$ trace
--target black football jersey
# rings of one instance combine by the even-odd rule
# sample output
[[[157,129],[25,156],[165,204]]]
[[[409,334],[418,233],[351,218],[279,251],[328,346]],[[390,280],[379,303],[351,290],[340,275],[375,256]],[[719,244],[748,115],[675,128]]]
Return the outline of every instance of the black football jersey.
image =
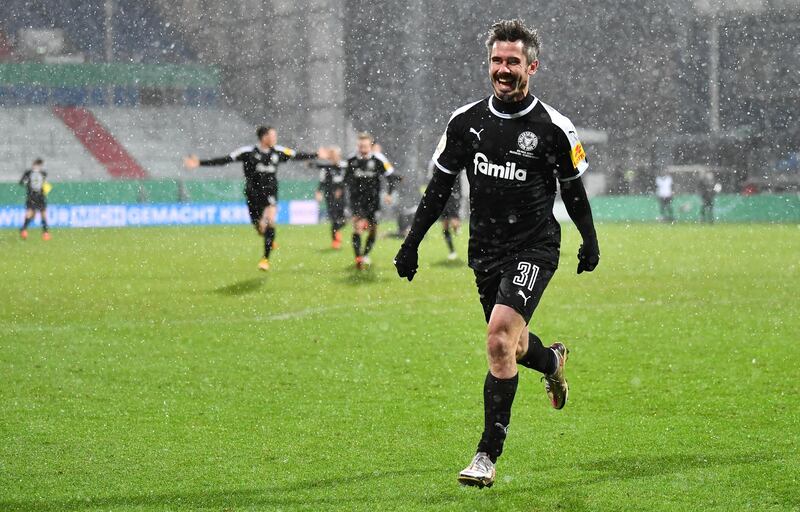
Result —
[[[332,194],[335,190],[344,188],[345,182],[345,177],[347,166],[347,162],[343,161],[338,162],[319,164],[320,172],[320,181],[317,189],[327,195]]]
[[[390,177],[394,174],[394,167],[382,153],[371,153],[364,157],[357,154],[350,157],[347,161],[346,176],[351,197],[370,195],[379,196],[381,187],[380,178],[382,176],[386,178],[389,186],[390,192],[393,184]]]
[[[487,270],[522,255],[552,269],[557,267],[560,247],[560,228],[552,212],[557,190],[557,180],[567,181],[579,178],[588,168],[587,159],[573,124],[564,116],[531,94],[523,100],[516,103],[505,103],[492,96],[465,106],[454,112],[434,155],[434,163],[439,171],[456,175],[463,168],[467,174],[470,194],[470,222],[469,265],[476,270]]]
[[[244,146],[234,151],[229,156],[200,161],[200,165],[205,166],[223,165],[237,161],[242,162],[246,189],[252,191],[262,190],[277,187],[277,172],[280,164],[292,159],[305,160],[317,158],[315,154],[307,153],[299,153],[292,149],[280,145],[276,145],[270,148],[263,149],[258,146]]]
[[[22,185],[26,187],[26,191],[28,195],[35,194],[42,194],[47,175],[46,171],[29,169],[24,172],[19,182]]]

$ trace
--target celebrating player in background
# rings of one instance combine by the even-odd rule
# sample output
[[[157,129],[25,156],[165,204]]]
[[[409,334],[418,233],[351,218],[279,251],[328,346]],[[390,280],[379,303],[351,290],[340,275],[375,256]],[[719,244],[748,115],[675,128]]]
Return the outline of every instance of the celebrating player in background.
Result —
[[[453,241],[452,236],[460,231],[461,222],[460,215],[460,209],[462,192],[461,181],[458,177],[454,184],[441,216],[443,234],[445,242],[449,250],[448,261],[454,261],[458,258]],[[431,178],[436,170],[435,162],[431,159],[428,170]]]
[[[553,407],[560,410],[567,402],[568,388],[563,369],[568,352],[561,342],[546,347],[528,327],[531,317],[558,265],[560,247],[560,228],[552,213],[558,179],[564,204],[584,240],[578,252],[577,272],[592,271],[599,262],[599,250],[590,206],[581,178],[589,164],[572,122],[529,92],[529,79],[538,70],[539,35],[520,20],[504,20],[493,24],[486,42],[493,95],[455,110],[434,155],[436,170],[419,205],[409,233],[394,260],[399,275],[411,281],[417,270],[418,246],[443,209],[460,169],[467,168],[470,191],[470,221],[469,264],[473,269],[488,328],[486,338],[489,366],[484,385],[484,430],[472,462],[457,477],[461,485],[491,486],[495,478],[495,462],[502,453],[518,383],[518,364],[544,374],[545,389]]]
[[[380,208],[381,176],[387,180],[387,193],[384,198],[386,204],[392,204],[392,193],[397,180],[393,167],[382,153],[373,152],[373,138],[369,133],[363,132],[358,134],[356,154],[349,158],[347,162],[346,174],[353,217],[353,229],[352,242],[355,255],[356,268],[361,269],[370,265],[369,253],[374,246],[377,235],[377,213]],[[364,231],[369,232],[362,253],[362,240],[361,236]]]
[[[259,143],[255,146],[244,146],[226,156],[201,161],[195,154],[184,158],[184,165],[191,170],[201,166],[215,166],[226,165],[235,161],[242,162],[245,180],[245,187],[244,191],[251,220],[260,235],[264,237],[264,255],[257,267],[265,271],[270,269],[269,258],[276,235],[275,227],[278,199],[278,186],[277,171],[280,164],[292,159],[301,160],[315,159],[318,155],[314,153],[301,153],[294,150],[277,144],[277,130],[271,127],[259,126],[256,132]]]
[[[341,246],[341,230],[345,223],[345,181],[346,163],[342,162],[340,148],[336,146],[321,149],[320,162],[316,165],[321,169],[320,180],[316,193],[316,198],[319,203],[324,198],[326,204],[328,217],[331,223],[332,248],[338,250]]]
[[[40,157],[33,161],[31,169],[25,171],[18,183],[26,188],[25,220],[19,234],[23,240],[28,239],[28,233],[27,229],[29,225],[34,219],[37,211],[40,213],[43,232],[42,239],[46,241],[51,239],[48,227],[46,195],[49,191],[50,185],[46,180],[47,174],[44,170],[43,165],[43,161]]]

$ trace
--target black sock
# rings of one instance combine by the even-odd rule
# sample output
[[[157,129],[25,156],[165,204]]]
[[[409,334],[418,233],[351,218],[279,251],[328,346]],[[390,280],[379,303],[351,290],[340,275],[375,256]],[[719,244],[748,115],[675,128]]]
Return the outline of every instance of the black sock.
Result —
[[[356,257],[362,256],[361,255],[361,238],[360,234],[354,233],[353,232],[352,239],[352,244]]]
[[[271,252],[275,237],[275,228],[270,226],[265,229],[264,238],[264,257],[269,258]]]
[[[477,451],[487,453],[494,463],[501,454],[511,416],[511,409],[518,384],[518,374],[509,379],[498,379],[489,372],[484,383],[484,394],[485,426]]]
[[[443,231],[443,235],[446,243],[451,253],[455,252],[455,250],[453,244],[452,237],[451,233],[449,229],[444,229]]]
[[[48,223],[46,218],[44,217],[42,217],[41,222],[44,233],[48,231]]]
[[[529,333],[529,343],[527,352],[516,362],[523,366],[537,371],[544,374],[549,374],[555,371],[557,363],[554,353],[550,348],[544,347],[539,337],[533,333]]]
[[[338,230],[336,224],[337,223],[332,223],[331,226],[331,234],[332,240],[335,240],[336,238],[336,234]]]
[[[371,251],[374,246],[376,238],[376,237],[375,233],[370,232],[368,235],[366,242],[364,253],[364,255],[367,255]]]
[[[334,232],[338,232],[339,231],[343,228],[344,224],[344,223],[343,219],[338,218],[332,221],[332,228]]]
[[[23,230],[27,229],[28,225],[29,225],[33,218],[25,218],[24,221],[23,225],[21,229],[22,230]]]

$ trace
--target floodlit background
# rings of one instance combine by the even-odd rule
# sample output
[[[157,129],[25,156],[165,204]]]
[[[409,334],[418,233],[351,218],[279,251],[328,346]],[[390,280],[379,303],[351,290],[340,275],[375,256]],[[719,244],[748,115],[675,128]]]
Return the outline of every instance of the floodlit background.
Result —
[[[209,169],[190,175],[180,169],[180,154],[221,155],[254,140],[253,127],[262,123],[278,126],[281,143],[307,150],[329,143],[352,149],[356,130],[370,130],[405,177],[402,205],[415,205],[426,164],[452,110],[488,93],[483,38],[490,23],[498,18],[520,16],[539,29],[543,38],[542,65],[532,84],[534,93],[572,119],[581,131],[593,169],[587,179],[591,194],[651,194],[655,176],[667,169],[673,174],[677,193],[695,193],[696,176],[711,170],[726,193],[797,192],[800,168],[800,100],[800,1],[757,0],[636,2],[627,0],[504,2],[502,8],[490,2],[261,1],[5,0],[0,11],[0,180],[13,182],[35,156],[43,156],[55,181],[94,181],[115,178],[156,179],[239,178],[232,169]],[[79,133],[96,120],[131,158],[107,157],[115,148],[88,141]],[[302,166],[291,165],[281,171],[284,179],[310,180]],[[224,184],[215,183],[195,193],[197,200],[228,192]],[[51,200],[76,201],[75,194],[56,194]],[[140,186],[136,200],[149,200],[146,186]]]

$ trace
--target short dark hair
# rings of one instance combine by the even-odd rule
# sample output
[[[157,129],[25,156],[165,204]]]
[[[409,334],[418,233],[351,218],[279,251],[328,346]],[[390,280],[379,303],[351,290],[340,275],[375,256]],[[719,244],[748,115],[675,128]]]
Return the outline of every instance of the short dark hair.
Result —
[[[42,158],[37,158],[33,161],[33,165],[41,165],[44,163]]]
[[[529,64],[538,59],[541,46],[541,39],[537,30],[526,26],[523,20],[517,18],[510,20],[501,20],[493,24],[490,29],[485,43],[489,54],[489,58],[491,58],[491,51],[495,42],[500,41],[514,42],[520,40],[523,44],[523,49]]]
[[[270,126],[266,126],[262,125],[257,128],[256,133],[257,137],[259,140],[270,131],[274,129],[274,127]]]

